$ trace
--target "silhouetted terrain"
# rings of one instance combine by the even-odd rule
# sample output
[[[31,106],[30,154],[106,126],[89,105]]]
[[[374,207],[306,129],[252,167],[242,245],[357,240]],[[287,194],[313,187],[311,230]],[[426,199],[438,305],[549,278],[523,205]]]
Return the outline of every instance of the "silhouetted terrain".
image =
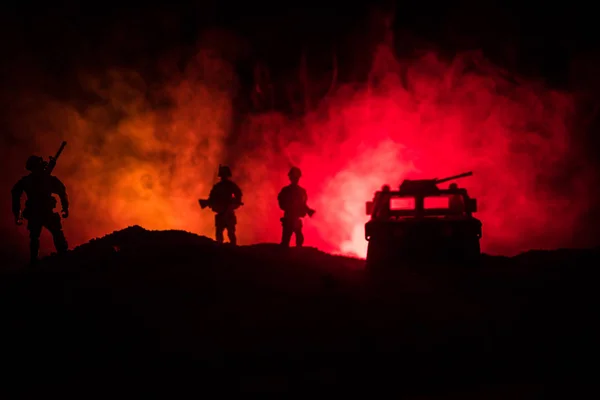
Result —
[[[250,391],[308,391],[325,389],[405,394],[420,398],[545,398],[564,382],[591,378],[596,358],[598,292],[596,288],[600,250],[533,251],[513,258],[486,257],[483,269],[455,271],[427,269],[403,271],[377,278],[365,275],[363,261],[328,255],[311,248],[282,250],[271,244],[238,247],[217,246],[212,240],[181,231],[146,231],[136,225],[73,249],[62,262],[52,257],[45,259],[37,270],[6,273],[1,279],[3,391],[14,387],[22,396],[35,387],[49,394],[54,386],[76,389],[82,399],[106,390],[120,396],[126,389],[170,395],[189,390],[193,394]],[[574,384],[567,387],[570,394],[582,387]]]

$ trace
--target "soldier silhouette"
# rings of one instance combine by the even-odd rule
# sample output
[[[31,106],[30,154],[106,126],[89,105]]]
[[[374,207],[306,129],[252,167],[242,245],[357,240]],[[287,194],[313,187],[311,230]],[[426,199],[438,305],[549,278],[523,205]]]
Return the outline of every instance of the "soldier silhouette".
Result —
[[[294,233],[297,247],[301,247],[304,242],[304,238],[302,230],[303,226],[301,218],[307,215],[311,217],[316,212],[307,206],[307,191],[298,184],[301,176],[301,170],[296,167],[292,167],[288,174],[291,183],[283,188],[278,195],[278,201],[280,209],[284,211],[284,216],[280,219],[282,223],[282,232],[281,245],[287,248]]]
[[[47,171],[47,163],[40,156],[30,156],[26,163],[26,169],[31,173],[23,177],[15,184],[12,190],[12,211],[17,225],[22,225],[24,217],[28,222],[27,226],[30,236],[30,263],[35,264],[38,259],[41,232],[44,227],[49,230],[52,235],[55,248],[60,255],[68,251],[68,245],[62,229],[61,216],[54,211],[57,204],[53,194],[59,195],[62,208],[62,217],[67,218],[69,214],[69,203],[65,185],[56,177]],[[24,191],[27,198],[24,211],[21,216],[21,197]]]
[[[200,200],[200,204],[202,208],[208,206],[216,213],[215,217],[216,239],[217,243],[223,243],[224,239],[224,230],[227,229],[229,241],[232,245],[237,245],[236,230],[237,219],[234,211],[242,205],[242,190],[231,180],[232,174],[229,166],[219,166],[218,174],[220,181],[214,185],[210,192],[208,200]]]

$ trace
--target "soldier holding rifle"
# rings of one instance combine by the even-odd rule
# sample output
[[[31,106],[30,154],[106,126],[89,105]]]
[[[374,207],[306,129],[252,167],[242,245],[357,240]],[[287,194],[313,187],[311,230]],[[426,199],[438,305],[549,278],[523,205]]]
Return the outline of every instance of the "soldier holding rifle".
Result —
[[[53,194],[59,195],[62,209],[62,218],[67,218],[69,214],[69,202],[65,186],[57,177],[53,176],[52,172],[61,153],[66,145],[64,141],[55,156],[50,158],[49,162],[44,161],[42,157],[33,155],[28,158],[25,167],[30,173],[19,180],[12,189],[12,211],[17,225],[22,225],[24,218],[28,221],[27,227],[30,237],[30,265],[37,263],[42,227],[48,229],[52,235],[55,248],[60,255],[68,251],[68,244],[62,229],[61,215],[53,211],[57,204]],[[27,197],[25,208],[21,215],[21,197],[24,191]]]

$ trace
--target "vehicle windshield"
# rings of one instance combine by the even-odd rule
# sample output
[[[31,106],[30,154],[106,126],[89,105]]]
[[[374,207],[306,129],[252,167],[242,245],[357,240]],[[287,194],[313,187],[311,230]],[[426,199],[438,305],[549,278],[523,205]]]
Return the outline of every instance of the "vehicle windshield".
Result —
[[[424,209],[448,209],[449,207],[449,203],[450,197],[448,196],[436,196],[434,197],[425,197],[424,200]]]
[[[392,197],[389,202],[390,204],[390,210],[394,211],[399,210],[414,210],[416,205],[416,203],[415,198],[409,197]]]
[[[462,214],[464,210],[462,197],[458,195],[446,195],[444,196],[428,196],[423,198],[423,207],[424,217],[441,217],[451,215]],[[375,217],[380,218],[387,218],[410,217],[415,216],[417,204],[415,197],[408,197],[391,195],[381,199],[382,202],[376,213]]]

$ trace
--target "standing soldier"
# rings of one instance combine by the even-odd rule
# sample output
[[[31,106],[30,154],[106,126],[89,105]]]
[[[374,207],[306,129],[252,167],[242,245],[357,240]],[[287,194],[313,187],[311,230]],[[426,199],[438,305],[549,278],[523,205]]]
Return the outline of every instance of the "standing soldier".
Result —
[[[283,188],[278,195],[278,201],[280,209],[284,211],[284,215],[281,219],[282,225],[282,234],[281,245],[288,248],[293,233],[295,236],[297,247],[301,247],[304,242],[304,237],[302,231],[303,226],[301,218],[307,215],[311,217],[316,211],[308,207],[307,202],[307,193],[305,189],[298,185],[301,175],[300,169],[296,167],[292,167],[288,174],[291,183]]]
[[[214,185],[210,192],[208,200],[199,200],[200,204],[203,209],[208,206],[215,212],[216,241],[222,244],[224,240],[223,233],[226,228],[229,240],[232,245],[237,245],[236,230],[237,219],[234,211],[242,205],[242,191],[234,182],[230,180],[232,174],[229,166],[219,166],[218,174],[220,181]]]
[[[65,185],[56,177],[50,174],[53,166],[49,169],[47,163],[40,156],[29,156],[25,168],[31,173],[23,177],[15,184],[12,190],[12,211],[17,225],[22,225],[24,217],[28,222],[27,227],[30,234],[30,262],[33,266],[37,261],[40,244],[40,237],[43,226],[49,230],[52,235],[55,248],[58,254],[64,254],[68,249],[68,244],[63,232],[60,215],[54,211],[57,204],[53,194],[59,195],[62,208],[62,218],[68,218],[69,203]],[[24,191],[27,198],[24,211],[21,216],[21,197]],[[55,164],[55,159],[51,159],[51,163]]]

